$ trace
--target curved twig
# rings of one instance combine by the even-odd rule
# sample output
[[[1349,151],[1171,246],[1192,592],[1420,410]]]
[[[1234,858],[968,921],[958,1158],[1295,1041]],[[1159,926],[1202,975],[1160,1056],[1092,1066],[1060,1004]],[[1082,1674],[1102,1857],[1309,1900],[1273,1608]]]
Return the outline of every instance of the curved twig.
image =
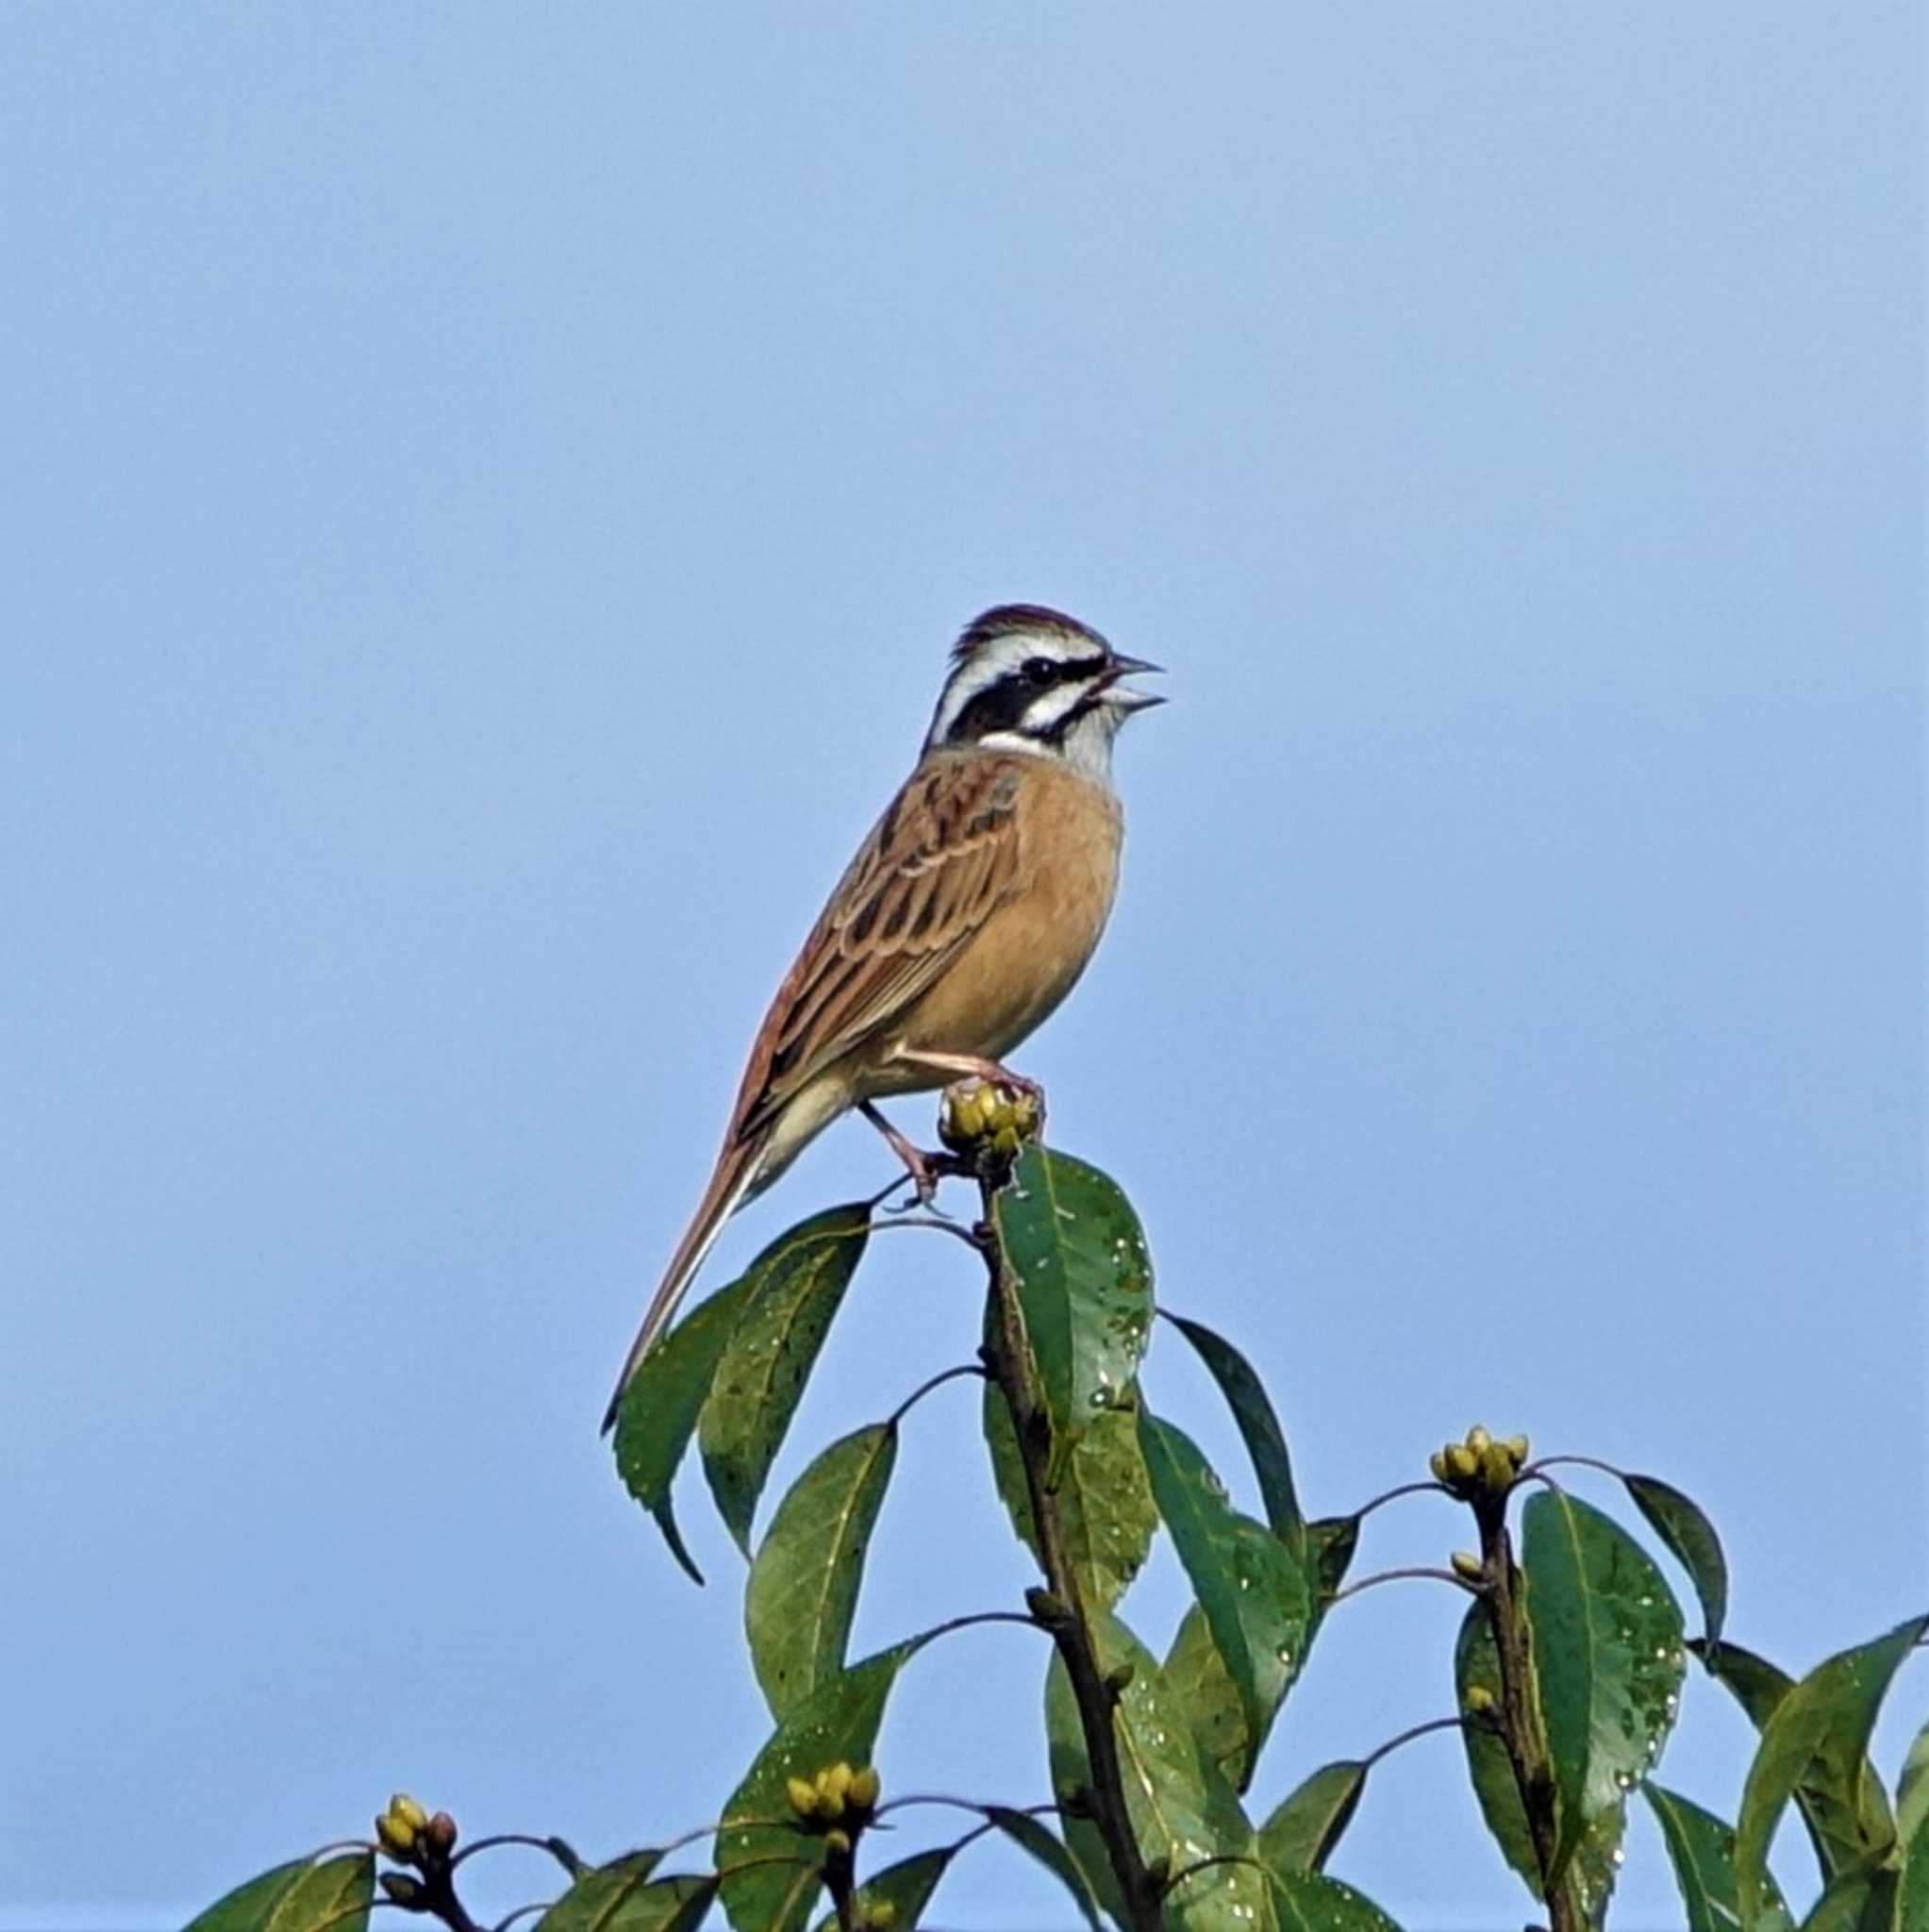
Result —
[[[1375,1586],[1397,1580],[1428,1579],[1444,1581],[1470,1594],[1478,1594],[1478,1590],[1453,1571],[1431,1566],[1404,1566],[1378,1573],[1357,1581],[1331,1594],[1326,1600],[1330,1606]]]

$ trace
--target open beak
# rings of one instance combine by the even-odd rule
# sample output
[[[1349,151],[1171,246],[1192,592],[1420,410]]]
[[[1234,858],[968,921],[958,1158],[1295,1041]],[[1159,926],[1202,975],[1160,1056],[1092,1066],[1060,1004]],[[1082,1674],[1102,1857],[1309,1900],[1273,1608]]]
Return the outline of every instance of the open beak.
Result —
[[[1111,708],[1126,714],[1168,702],[1164,696],[1134,690],[1119,681],[1135,675],[1160,675],[1164,668],[1153,662],[1121,654],[1114,654],[1105,675],[1104,701]]]

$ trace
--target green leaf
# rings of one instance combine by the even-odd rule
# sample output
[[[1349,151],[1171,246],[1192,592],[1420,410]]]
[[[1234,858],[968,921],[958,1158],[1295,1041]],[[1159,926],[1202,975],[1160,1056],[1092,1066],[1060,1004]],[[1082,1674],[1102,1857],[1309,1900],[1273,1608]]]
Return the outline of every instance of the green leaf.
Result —
[[[1316,1587],[1316,1598],[1335,1594],[1342,1585],[1357,1547],[1360,1519],[1355,1515],[1319,1519],[1305,1525],[1307,1562]]]
[[[936,1848],[913,1856],[884,1869],[856,1888],[853,1900],[856,1923],[861,1925],[869,1924],[866,1912],[875,1914],[881,1907],[889,1911],[891,1932],[913,1932],[958,1847],[954,1845]],[[815,1932],[838,1932],[835,1912],[821,1920]]]
[[[743,1301],[701,1411],[698,1435],[707,1477],[723,1519],[745,1556],[756,1506],[827,1332],[866,1246],[870,1216],[867,1204],[854,1203],[825,1210],[788,1230],[759,1255],[742,1280]]]
[[[1686,1798],[1649,1780],[1643,1783],[1644,1795],[1660,1826],[1686,1911],[1688,1932],[1732,1932],[1739,1922],[1734,1869],[1735,1833],[1723,1821]],[[1793,1923],[1771,1880],[1769,1904],[1759,1923],[1763,1932],[1788,1932]]]
[[[1924,1781],[1920,1774],[1912,1780],[1908,1772],[1919,1765],[1918,1754],[1929,1733],[1926,1726],[1910,1756],[1910,1767],[1905,1769],[1898,1804],[1898,1821],[1905,1829],[1900,1840],[1901,1860],[1897,1875],[1896,1932],[1929,1932],[1929,1805],[1918,1809],[1911,1802],[1911,1789],[1920,1790]]]
[[[1206,1858],[1251,1856],[1252,1829],[1231,1786],[1198,1743],[1156,1659],[1119,1619],[1102,1614],[1091,1621],[1100,1668],[1107,1674],[1129,1663],[1132,1671],[1113,1710],[1113,1724],[1128,1813],[1142,1856],[1149,1864],[1162,1859],[1174,1875]],[[1190,1880],[1167,1904],[1167,1924],[1199,1932],[1231,1924],[1268,1924],[1266,1882],[1256,1866],[1242,1862],[1216,1866]],[[1089,1772],[1076,1703],[1061,1659],[1055,1656],[1046,1690],[1047,1731],[1055,1794],[1062,1806],[1089,1786]],[[1086,1820],[1072,1818],[1066,1840],[1098,1898],[1122,1922],[1116,1887],[1096,1831]]]
[[[1784,1696],[1769,1717],[1745,1784],[1738,1824],[1736,1865],[1740,1919],[1746,1932],[1753,1932],[1763,1904],[1767,1852],[1777,1822],[1799,1784],[1817,1784],[1834,1793],[1843,1810],[1860,1818],[1866,1749],[1881,1702],[1899,1665],[1929,1626],[1929,1615],[1909,1620],[1881,1639],[1837,1654],[1821,1664]],[[1871,1848],[1874,1857],[1886,1856],[1893,1843],[1893,1823],[1887,1840]]]
[[[1091,1932],[1102,1932],[1098,1907],[1079,1867],[1064,1844],[1038,1820],[1028,1813],[994,1805],[982,1807],[986,1819],[1061,1881]]]
[[[1914,1739],[1899,1774],[1894,1826],[1898,1841],[1906,1845],[1913,1840],[1924,1819],[1929,1817],[1929,1724],[1925,1724]]]
[[[1223,1774],[1237,1789],[1252,1758],[1251,1740],[1240,1698],[1202,1611],[1196,1602],[1187,1608],[1163,1666],[1169,1688],[1186,1710],[1194,1734]]]
[[[1102,1412],[1129,1406],[1153,1312],[1152,1270],[1142,1230],[1124,1194],[1100,1171],[1033,1142],[1022,1152],[1008,1183],[994,1196],[992,1219],[1003,1270],[1013,1287],[1053,1436],[1052,1455],[1054,1486],[1068,1454]]]
[[[1718,1645],[1727,1608],[1728,1575],[1724,1554],[1712,1523],[1685,1493],[1654,1477],[1624,1473],[1621,1479],[1637,1507],[1688,1573],[1704,1613],[1705,1642]]]
[[[723,1808],[716,1851],[725,1913],[737,1932],[801,1932],[820,1887],[818,1842],[790,1826],[787,1782],[791,1775],[812,1779],[821,1768],[842,1759],[857,1767],[871,1762],[885,1705],[903,1665],[928,1641],[928,1634],[900,1643],[828,1678],[780,1722]],[[801,1864],[770,1863],[741,1871],[753,1861],[796,1858]]]
[[[651,1874],[664,1854],[649,1849],[580,1873],[573,1888],[540,1918],[533,1932],[696,1932],[717,1894],[719,1882],[714,1874],[681,1874],[655,1879]]]
[[[1138,1404],[1099,1413],[1063,1462],[1056,1493],[1070,1562],[1078,1577],[1082,1598],[1089,1609],[1106,1609],[1115,1603],[1145,1561],[1158,1520],[1138,1437]],[[1021,1539],[1036,1557],[1039,1552],[1029,1496],[1008,1408],[995,1385],[988,1381],[983,1393],[983,1424],[998,1491]]]
[[[1831,1881],[1803,1924],[1802,1932],[1919,1932],[1920,1923],[1898,1917],[1898,1875],[1894,1871],[1879,1869],[1840,1874]]]
[[[1233,1510],[1222,1484],[1193,1442],[1179,1429],[1144,1412],[1139,1419],[1139,1439],[1155,1496],[1239,1700],[1246,1741],[1233,1783],[1244,1790],[1272,1724],[1297,1673],[1314,1613],[1306,1578],[1299,1560],[1268,1527]]]
[[[1174,1315],[1172,1320],[1199,1355],[1222,1393],[1245,1444],[1258,1482],[1267,1519],[1274,1532],[1297,1551],[1303,1545],[1304,1521],[1294,1486],[1287,1442],[1272,1403],[1256,1372],[1241,1352],[1204,1324]]]
[[[232,1890],[191,1921],[187,1932],[365,1932],[374,1886],[374,1858],[370,1853],[353,1853],[319,1860],[305,1857],[271,1869]]]
[[[1555,1879],[1591,1825],[1622,1806],[1625,1795],[1656,1761],[1674,1719],[1686,1662],[1681,1611],[1663,1577],[1639,1545],[1607,1516],[1563,1491],[1541,1491],[1529,1499],[1522,1513],[1523,1609],[1556,1790]]]
[[[1315,1770],[1279,1804],[1258,1830],[1257,1854],[1273,1873],[1319,1873],[1353,1817],[1364,1790],[1370,1766],[1362,1760],[1333,1761]]]
[[[1399,1932],[1398,1926],[1380,1907],[1353,1889],[1318,1874],[1275,1870],[1269,1873],[1280,1932]]]
[[[715,1293],[687,1315],[644,1358],[624,1392],[618,1411],[614,1445],[619,1473],[630,1494],[654,1516],[676,1560],[699,1585],[705,1580],[684,1544],[673,1511],[672,1486],[713,1380],[716,1368],[755,1276],[747,1274]]]
[[[646,1887],[664,1854],[655,1848],[639,1851],[578,1873],[570,1890],[555,1902],[538,1921],[533,1932],[605,1932],[624,1914],[629,1901]]]
[[[1510,1760],[1499,1735],[1488,1724],[1470,1721],[1462,1724],[1461,1734],[1471,1780],[1482,1816],[1508,1865],[1521,1875],[1535,1897],[1540,1897],[1539,1864]],[[1458,1630],[1454,1659],[1456,1708],[1468,1710],[1471,1692],[1477,1690],[1491,1701],[1489,1707],[1497,1712],[1502,1703],[1502,1678],[1488,1610],[1478,1600],[1469,1605]]]
[[[1895,1841],[1897,1827],[1876,1773],[1865,1757],[1857,1775],[1838,1781],[1826,1765],[1815,1764],[1797,1781],[1794,1795],[1825,1881],[1843,1872],[1857,1870],[1882,1855]],[[1794,1686],[1791,1678],[1756,1654],[1725,1641],[1715,1651],[1697,1640],[1688,1645],[1709,1674],[1729,1690],[1759,1731],[1764,1729]]]
[[[1488,1725],[1469,1722],[1460,1730],[1472,1782],[1485,1822],[1506,1860],[1537,1900],[1542,1897],[1538,1859],[1505,1746]],[[1559,1882],[1574,1916],[1585,1925],[1603,1924],[1619,1869],[1618,1852],[1624,1828],[1624,1808],[1618,1805],[1600,1814],[1586,1829]],[[1464,1711],[1471,1689],[1478,1686],[1499,1707],[1503,1684],[1486,1606],[1477,1602],[1470,1606],[1457,1635],[1455,1661],[1457,1703]],[[1543,1725],[1538,1735],[1543,1756],[1548,1746]],[[1529,1705],[1538,1724],[1538,1699]]]
[[[754,1669],[773,1716],[781,1718],[842,1666],[867,1550],[895,1460],[898,1437],[894,1424],[861,1428],[829,1446],[813,1461],[782,1500],[750,1570],[745,1597],[745,1619]]]

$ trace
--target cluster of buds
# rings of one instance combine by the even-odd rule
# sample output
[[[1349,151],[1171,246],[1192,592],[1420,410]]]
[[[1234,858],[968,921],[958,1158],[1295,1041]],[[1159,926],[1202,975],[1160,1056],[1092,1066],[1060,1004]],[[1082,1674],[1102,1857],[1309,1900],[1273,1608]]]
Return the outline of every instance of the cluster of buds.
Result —
[[[967,1158],[987,1157],[1009,1161],[1024,1142],[1036,1137],[1042,1124],[1042,1108],[1038,1092],[973,1077],[954,1084],[943,1092],[938,1125],[940,1139],[950,1151]]]
[[[785,1786],[791,1810],[803,1827],[823,1837],[829,1851],[847,1856],[855,1839],[873,1819],[881,1790],[880,1776],[873,1767],[856,1768],[842,1759],[822,1768],[812,1779],[791,1775]]]
[[[430,1814],[414,1797],[399,1792],[392,1795],[386,1809],[374,1819],[374,1836],[379,1848],[395,1863],[411,1866],[421,1872],[444,1874],[459,1836],[455,1820],[446,1810]],[[385,1894],[394,1904],[419,1910],[427,1909],[423,1881],[406,1873],[384,1872],[380,1881]]]
[[[1504,1441],[1493,1438],[1486,1428],[1477,1424],[1469,1429],[1463,1441],[1447,1443],[1431,1457],[1429,1466],[1434,1477],[1456,1496],[1468,1501],[1478,1495],[1504,1494],[1511,1489],[1531,1451],[1527,1437],[1519,1434]]]

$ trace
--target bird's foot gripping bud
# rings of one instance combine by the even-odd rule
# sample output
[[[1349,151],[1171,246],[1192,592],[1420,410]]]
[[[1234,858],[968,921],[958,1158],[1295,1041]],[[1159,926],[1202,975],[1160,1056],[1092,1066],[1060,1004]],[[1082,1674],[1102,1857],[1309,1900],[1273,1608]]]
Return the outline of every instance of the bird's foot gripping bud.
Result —
[[[811,1779],[793,1775],[787,1780],[786,1790],[790,1808],[803,1828],[823,1837],[843,1839],[843,1845],[831,1848],[848,1853],[853,1840],[873,1820],[881,1790],[881,1780],[874,1767],[856,1768],[841,1759],[819,1770]]]
[[[940,1141],[951,1151],[974,1166],[987,1162],[1009,1164],[1025,1142],[1036,1138],[1043,1123],[1042,1091],[1028,1083],[1023,1086],[973,1077],[952,1084],[942,1094],[938,1127]]]
[[[1523,1434],[1497,1441],[1484,1426],[1475,1424],[1461,1441],[1447,1443],[1431,1457],[1429,1466],[1434,1478],[1462,1500],[1504,1495],[1512,1488],[1530,1454],[1529,1441]]]

